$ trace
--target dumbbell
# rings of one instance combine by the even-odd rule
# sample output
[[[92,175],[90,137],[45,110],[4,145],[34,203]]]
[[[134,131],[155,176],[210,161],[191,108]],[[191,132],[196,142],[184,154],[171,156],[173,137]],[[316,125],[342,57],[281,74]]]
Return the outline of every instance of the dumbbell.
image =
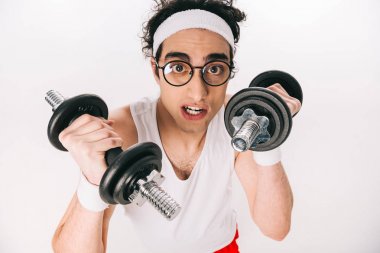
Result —
[[[296,79],[286,72],[275,70],[262,73],[253,79],[248,87],[236,93],[227,103],[224,116],[225,124],[227,131],[232,138],[231,143],[233,148],[239,152],[243,152],[249,149],[256,151],[267,151],[276,148],[286,140],[290,133],[292,126],[292,115],[287,105],[279,95],[265,88],[278,82],[287,92],[291,96],[298,99],[302,103],[303,99],[303,95],[301,87]]]
[[[163,215],[170,220],[174,219],[179,213],[181,208],[159,185],[163,182],[164,176],[160,174],[162,163],[162,153],[160,147],[156,144],[152,142],[145,142],[133,145],[124,151],[120,148],[114,148],[107,151],[105,157],[107,168],[100,182],[99,189],[99,193],[104,202],[111,204],[125,204],[135,203],[139,206],[143,205],[147,200]],[[52,106],[53,114],[49,122],[47,131],[49,140],[53,146],[62,151],[67,151],[58,139],[60,132],[70,125],[75,119],[84,114],[89,114],[97,117],[108,118],[108,109],[106,104],[100,97],[90,94],[85,94],[66,99],[58,92],[52,90],[46,93],[45,100]]]

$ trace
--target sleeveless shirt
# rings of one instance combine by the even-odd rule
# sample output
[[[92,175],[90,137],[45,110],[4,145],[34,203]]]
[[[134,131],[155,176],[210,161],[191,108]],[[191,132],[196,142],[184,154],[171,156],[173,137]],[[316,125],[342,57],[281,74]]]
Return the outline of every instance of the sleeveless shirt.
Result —
[[[142,241],[151,252],[158,253],[210,253],[222,248],[227,245],[233,240],[236,230],[236,214],[232,207],[232,174],[234,170],[234,151],[230,144],[230,138],[224,125],[224,107],[222,107],[209,124],[203,149],[188,179],[182,181],[177,177],[171,164],[163,149],[157,125],[156,111],[157,99],[144,98],[130,106],[133,119],[137,129],[138,143],[148,141],[156,143],[161,149],[163,157],[161,174],[166,178],[161,187],[182,207],[179,215],[171,221],[167,220],[147,201],[141,208],[134,204],[124,206],[125,213],[131,220]]]

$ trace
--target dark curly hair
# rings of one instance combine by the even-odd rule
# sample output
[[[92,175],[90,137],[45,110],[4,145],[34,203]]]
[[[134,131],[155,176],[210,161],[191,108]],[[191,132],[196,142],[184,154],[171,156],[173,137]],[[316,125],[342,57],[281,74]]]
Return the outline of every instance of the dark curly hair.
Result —
[[[143,28],[142,43],[143,45],[142,50],[146,57],[153,57],[152,53],[153,41],[153,36],[160,24],[170,16],[178,12],[179,12],[191,9],[202,9],[213,13],[219,16],[227,22],[231,29],[234,37],[234,42],[237,43],[240,37],[240,28],[238,23],[246,19],[246,14],[233,6],[233,0],[153,0],[156,4],[153,10],[155,13],[148,21],[144,23]],[[158,49],[155,58],[159,58],[162,51],[162,43]],[[231,60],[233,54],[231,48]]]

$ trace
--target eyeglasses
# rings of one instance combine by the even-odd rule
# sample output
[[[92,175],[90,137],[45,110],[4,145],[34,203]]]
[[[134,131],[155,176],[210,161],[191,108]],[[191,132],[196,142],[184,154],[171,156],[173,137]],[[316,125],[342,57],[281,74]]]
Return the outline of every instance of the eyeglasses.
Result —
[[[194,69],[200,69],[202,78],[205,83],[211,86],[219,86],[225,84],[229,79],[233,77],[231,74],[234,67],[222,61],[211,61],[207,63],[202,67],[193,66],[187,62],[178,60],[174,60],[166,63],[165,65],[159,66],[156,60],[156,64],[157,68],[162,69],[164,78],[170,85],[177,86],[182,86],[188,83],[191,79],[194,73]]]

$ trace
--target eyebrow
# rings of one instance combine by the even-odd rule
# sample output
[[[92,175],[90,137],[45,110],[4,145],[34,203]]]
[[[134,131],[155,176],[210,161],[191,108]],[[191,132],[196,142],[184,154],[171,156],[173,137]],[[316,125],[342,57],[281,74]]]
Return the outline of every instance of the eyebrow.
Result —
[[[185,61],[190,61],[190,56],[185,53],[181,52],[170,52],[165,55],[165,60],[168,60],[172,58],[178,58]],[[227,55],[223,53],[211,53],[205,57],[206,62],[217,60],[221,60],[228,61],[229,59]]]
[[[165,55],[165,60],[167,60],[173,58],[180,58],[181,60],[190,61],[190,57],[185,53],[179,52],[170,52]]]
[[[213,54],[209,54],[206,58],[206,61],[220,60],[228,61],[229,60],[227,55],[223,53],[211,53]]]

